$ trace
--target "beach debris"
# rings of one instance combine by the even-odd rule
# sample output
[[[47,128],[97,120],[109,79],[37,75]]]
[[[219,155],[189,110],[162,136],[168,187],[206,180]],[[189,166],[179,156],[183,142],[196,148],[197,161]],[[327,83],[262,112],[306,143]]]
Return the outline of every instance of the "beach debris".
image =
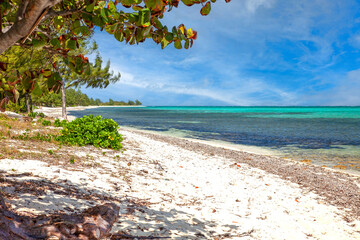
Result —
[[[102,239],[109,234],[113,225],[118,219],[120,207],[113,203],[109,203],[93,207],[86,210],[81,213],[75,213],[70,215],[66,214],[55,214],[48,216],[41,215],[36,217],[22,216],[15,213],[8,209],[2,196],[0,199],[0,239],[14,239],[23,240],[48,239],[56,237],[56,239]]]
[[[312,162],[312,160],[306,159],[299,161],[303,163],[308,163],[308,164]]]
[[[334,168],[343,169],[341,170],[347,169],[347,166],[343,165],[336,165],[332,167]]]

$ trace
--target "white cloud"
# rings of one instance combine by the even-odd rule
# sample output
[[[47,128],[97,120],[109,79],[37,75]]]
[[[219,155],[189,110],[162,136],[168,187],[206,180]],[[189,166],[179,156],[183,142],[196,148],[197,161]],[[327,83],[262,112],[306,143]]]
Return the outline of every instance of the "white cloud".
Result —
[[[162,96],[178,96],[178,104],[182,104],[180,95],[190,95],[202,100],[211,99],[232,105],[292,105],[318,103],[323,105],[341,103],[352,104],[358,102],[357,95],[351,92],[360,89],[354,76],[359,73],[350,73],[336,89],[320,91],[321,96],[311,96],[307,90],[317,95],[321,86],[326,86],[326,80],[313,80],[314,76],[324,78],[326,70],[338,63],[338,56],[343,53],[336,53],[335,48],[341,48],[343,44],[338,38],[353,28],[353,18],[357,10],[352,0],[346,1],[308,0],[301,1],[271,0],[245,0],[243,1],[232,1],[226,5],[222,0],[215,3],[209,16],[204,17],[199,14],[199,7],[181,7],[166,15],[165,21],[170,26],[182,23],[198,31],[198,39],[191,50],[175,50],[172,45],[162,51],[150,41],[138,46],[130,46],[98,36],[100,46],[104,60],[109,57],[115,72],[119,71],[122,75],[120,83],[108,88],[111,93],[127,94],[124,89],[135,92],[150,99],[149,95],[161,93]],[[277,77],[292,71],[293,75],[282,82]],[[359,37],[355,35],[352,41],[360,45]],[[333,78],[335,84],[340,80]],[[331,97],[324,96],[331,93]],[[177,103],[174,98],[172,103]]]
[[[274,1],[270,0],[248,0],[245,2],[246,8],[250,13],[254,13],[258,8],[262,7],[269,8],[273,5]]]
[[[304,89],[298,98],[300,105],[310,105],[333,106],[360,106],[360,69],[356,69],[358,70],[350,71],[342,75],[338,74],[323,76],[319,79],[323,79],[328,78],[325,80],[320,80],[319,85],[312,84],[308,89]],[[321,90],[315,89],[317,88],[324,88]]]

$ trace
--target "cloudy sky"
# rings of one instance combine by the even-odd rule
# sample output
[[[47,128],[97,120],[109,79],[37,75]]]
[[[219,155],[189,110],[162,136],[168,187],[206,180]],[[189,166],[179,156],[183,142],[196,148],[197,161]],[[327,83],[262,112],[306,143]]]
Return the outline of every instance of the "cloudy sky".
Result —
[[[142,44],[130,46],[117,41],[105,32],[96,32],[94,38],[99,45],[100,52],[104,60],[110,59],[112,69],[122,75],[121,81],[103,90],[95,89],[83,89],[89,96],[106,101],[110,98],[118,100],[139,99],[146,106],[173,105],[239,105],[243,106],[274,105],[286,106],[293,105],[360,105],[360,5],[359,1],[345,0],[234,0],[227,4],[222,0],[218,0],[212,7],[211,14],[205,17],[200,15],[200,6],[187,7],[182,5],[167,14],[164,21],[169,28],[182,23],[198,31],[198,38],[192,48],[179,50],[170,45],[164,50],[150,40]]]

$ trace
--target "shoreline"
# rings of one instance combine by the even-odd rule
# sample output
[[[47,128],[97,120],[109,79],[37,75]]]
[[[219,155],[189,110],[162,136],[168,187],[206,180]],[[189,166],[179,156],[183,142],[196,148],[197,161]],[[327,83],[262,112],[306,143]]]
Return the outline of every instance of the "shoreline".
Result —
[[[314,186],[314,179],[318,180],[317,175],[323,175],[327,178],[334,178],[336,183],[338,179],[343,179],[337,183],[338,187],[325,194],[326,196],[331,198],[330,203],[337,205],[344,205],[337,202],[337,198],[342,196],[338,194],[341,187],[341,181],[345,181],[342,177],[353,179],[357,181],[355,188],[360,186],[360,174],[339,169],[335,169],[328,167],[323,167],[310,163],[305,163],[291,159],[291,158],[284,159],[263,150],[260,146],[254,149],[258,151],[252,151],[248,149],[241,149],[242,146],[236,146],[236,144],[219,143],[219,142],[194,139],[164,134],[155,131],[138,129],[124,126],[120,126],[120,129],[125,129],[126,131],[135,132],[135,133],[168,143],[170,142],[175,145],[186,149],[193,144],[195,147],[190,147],[190,151],[198,151],[204,154],[209,154],[209,152],[216,152],[209,155],[221,155],[225,158],[229,158],[237,161],[236,157],[230,156],[235,154],[246,155],[248,159],[254,156],[262,159],[266,159],[267,164],[262,161],[254,164],[250,164],[253,167],[258,168],[267,172],[270,174],[275,174],[285,179],[304,186],[304,187],[309,188],[321,195],[322,193],[318,191],[321,187],[320,185]],[[356,215],[360,216],[360,203],[358,205],[359,209]],[[360,202],[360,190],[357,195]],[[247,160],[242,162],[249,164]],[[306,181],[304,180],[304,176],[307,176]],[[85,107],[79,110],[88,109]],[[296,174],[293,174],[298,171],[300,171]],[[308,171],[311,169],[311,173]]]
[[[295,163],[308,166],[309,165],[315,166],[324,169],[326,169],[333,172],[347,174],[356,177],[360,177],[360,172],[339,169],[335,169],[330,167],[323,167],[317,164],[307,162],[303,162],[287,157],[286,158],[279,156],[276,150],[268,150],[270,149],[254,146],[249,146],[237,144],[233,144],[228,142],[223,141],[207,140],[203,140],[192,138],[183,137],[175,135],[167,134],[163,132],[159,132],[151,130],[138,129],[133,127],[124,126],[120,126],[120,133],[122,128],[128,131],[133,131],[142,134],[157,135],[160,137],[167,137],[171,139],[178,139],[184,141],[188,141],[197,144],[207,145],[208,146],[217,148],[221,148],[232,151],[243,152],[247,154],[256,155],[273,158],[279,159],[281,161]]]
[[[248,153],[174,137],[134,130],[119,128],[124,137],[124,151],[97,149],[91,146],[81,147],[56,146],[41,144],[48,156],[39,160],[27,159],[0,159],[0,169],[5,171],[3,184],[8,182],[13,185],[6,185],[4,191],[11,197],[9,201],[15,210],[23,213],[40,214],[48,214],[58,211],[72,212],[109,201],[114,202],[120,206],[120,218],[113,228],[113,232],[120,231],[133,236],[154,237],[166,237],[174,239],[324,239],[360,239],[360,178],[307,164],[261,155]],[[37,182],[45,190],[32,193],[23,184],[30,179],[33,183]],[[31,142],[19,142],[17,147],[29,151],[38,151]],[[75,165],[68,162],[67,155],[76,155]],[[53,149],[58,162],[54,161],[53,155],[47,153],[48,149]],[[13,145],[18,143],[12,139],[6,145]]]
[[[256,154],[273,157],[280,158],[287,161],[303,163],[310,163],[310,164],[328,169],[331,171],[339,172],[352,175],[359,177],[360,176],[360,172],[354,168],[350,168],[343,166],[346,168],[341,168],[340,161],[334,163],[330,162],[324,164],[322,160],[320,161],[313,158],[302,157],[302,158],[295,154],[291,154],[283,152],[280,150],[272,149],[268,147],[243,145],[219,140],[209,139],[204,140],[188,137],[186,137],[186,134],[180,131],[160,131],[141,129],[135,127],[125,126],[119,126],[122,128],[126,128],[126,129],[142,131],[150,133],[157,134],[164,136],[174,137],[200,143],[206,144],[217,147],[223,147],[232,150],[241,151],[252,154]],[[74,108],[73,110],[77,111],[81,111],[87,109],[87,106],[82,108]],[[76,117],[69,115],[69,119],[72,120]],[[94,108],[90,106],[89,108]]]

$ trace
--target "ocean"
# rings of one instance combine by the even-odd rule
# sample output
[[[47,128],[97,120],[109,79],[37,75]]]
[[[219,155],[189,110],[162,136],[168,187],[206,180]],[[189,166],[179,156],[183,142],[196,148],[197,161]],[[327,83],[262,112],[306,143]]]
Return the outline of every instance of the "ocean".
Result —
[[[170,135],[228,144],[239,149],[260,153],[274,155],[281,157],[349,171],[359,174],[360,170],[360,107],[101,107],[82,111],[71,111],[70,114],[79,117],[92,114],[114,119],[121,126],[125,126],[143,130],[155,131]]]

